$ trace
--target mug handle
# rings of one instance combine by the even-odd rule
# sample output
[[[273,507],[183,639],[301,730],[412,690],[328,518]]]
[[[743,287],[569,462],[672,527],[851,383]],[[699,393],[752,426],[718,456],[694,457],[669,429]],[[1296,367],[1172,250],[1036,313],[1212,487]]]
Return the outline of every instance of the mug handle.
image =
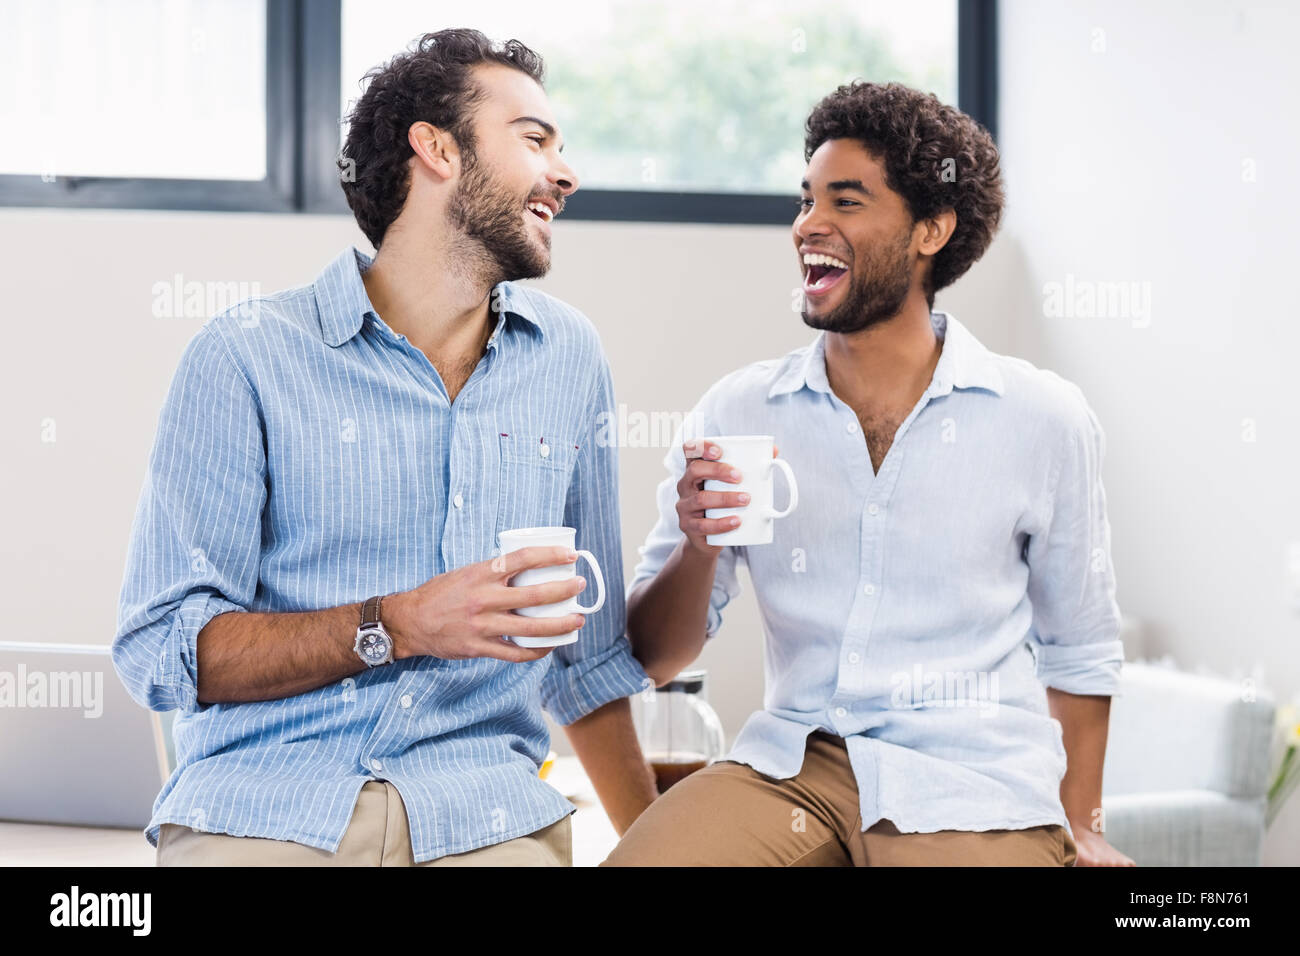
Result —
[[[787,516],[796,508],[798,501],[798,493],[797,484],[792,469],[785,460],[777,458],[772,460],[772,465],[779,468],[784,472],[789,488],[789,502],[787,508],[783,511],[769,510],[768,518],[783,518]]]
[[[588,615],[599,611],[605,602],[605,585],[601,570],[593,554],[589,551],[580,550],[576,552],[580,558],[585,558],[595,579],[598,590],[598,596],[594,605],[590,607],[585,607],[577,603],[575,598],[575,606],[573,610],[579,613]]]

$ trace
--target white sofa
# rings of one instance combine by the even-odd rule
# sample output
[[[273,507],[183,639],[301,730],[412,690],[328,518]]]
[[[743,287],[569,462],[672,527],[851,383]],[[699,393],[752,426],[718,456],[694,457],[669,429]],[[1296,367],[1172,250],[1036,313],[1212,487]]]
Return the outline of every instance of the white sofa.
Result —
[[[1108,841],[1143,866],[1220,866],[1259,865],[1264,831],[1265,800],[1274,727],[1275,705],[1270,697],[1241,683],[1146,664],[1124,663],[1121,694],[1113,698],[1103,781],[1104,822]]]

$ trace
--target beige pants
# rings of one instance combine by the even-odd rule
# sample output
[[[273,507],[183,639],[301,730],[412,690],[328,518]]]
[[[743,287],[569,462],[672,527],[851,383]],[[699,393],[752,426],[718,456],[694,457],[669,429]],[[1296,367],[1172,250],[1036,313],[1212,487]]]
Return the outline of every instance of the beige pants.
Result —
[[[157,851],[157,866],[488,866],[572,866],[571,815],[532,834],[468,852],[446,856],[414,864],[407,815],[397,788],[389,782],[367,781],[362,788],[352,818],[336,853],[288,841],[199,832],[179,825],[162,824]]]
[[[975,866],[1073,866],[1077,849],[1064,827],[1052,825],[1019,830],[966,831],[948,830],[931,833],[900,833],[891,821],[883,820],[862,832],[858,790],[843,739],[818,731],[809,737],[801,773],[785,781],[767,777],[740,763],[722,762],[705,767],[673,786],[637,819],[602,866]]]

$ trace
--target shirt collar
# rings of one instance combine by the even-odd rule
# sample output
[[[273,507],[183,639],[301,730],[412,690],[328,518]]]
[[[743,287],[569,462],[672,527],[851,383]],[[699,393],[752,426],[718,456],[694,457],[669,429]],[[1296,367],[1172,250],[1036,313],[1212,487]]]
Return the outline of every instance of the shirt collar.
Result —
[[[937,335],[943,339],[942,351],[934,373],[931,390],[933,396],[948,394],[955,388],[983,388],[1001,396],[1004,386],[1002,376],[995,363],[993,354],[964,326],[946,312],[931,312],[931,321]],[[822,330],[811,344],[790,357],[768,392],[769,398],[798,391],[806,386],[814,391],[829,394],[831,390],[826,372],[825,357],[826,332]]]
[[[931,318],[937,334],[944,337],[944,346],[933,378],[932,387],[934,395],[944,395],[955,389],[980,388],[1002,396],[1005,383],[994,356],[974,335],[971,331],[946,312],[932,312]]]
[[[771,387],[768,394],[769,399],[781,395],[795,392],[806,386],[815,391],[829,394],[830,390],[825,367],[825,346],[826,332],[822,330],[811,344],[800,350],[786,362],[784,367]]]
[[[377,317],[361,275],[373,263],[373,258],[350,246],[337,256],[316,279],[314,285],[322,339],[332,347],[341,346],[357,334],[368,314]],[[543,328],[532,303],[523,291],[510,282],[502,282],[492,289],[489,300],[502,315],[522,320],[539,334],[543,334]],[[498,321],[488,344],[493,348],[505,323]]]

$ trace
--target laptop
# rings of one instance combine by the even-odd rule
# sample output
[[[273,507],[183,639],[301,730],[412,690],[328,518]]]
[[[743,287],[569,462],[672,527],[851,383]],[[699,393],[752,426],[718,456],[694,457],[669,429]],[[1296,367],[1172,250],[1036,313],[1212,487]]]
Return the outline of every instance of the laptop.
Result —
[[[0,820],[9,821],[143,829],[151,818],[152,806],[175,763],[170,731],[172,714],[163,715],[141,707],[127,693],[112,664],[109,646],[0,641]]]

